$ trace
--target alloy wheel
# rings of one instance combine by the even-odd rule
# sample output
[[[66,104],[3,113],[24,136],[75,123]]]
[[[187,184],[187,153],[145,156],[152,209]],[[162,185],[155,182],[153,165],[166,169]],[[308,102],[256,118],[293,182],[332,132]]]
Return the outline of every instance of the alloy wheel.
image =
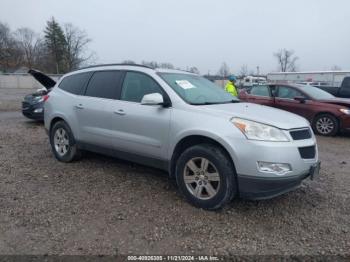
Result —
[[[323,135],[325,135],[330,134],[333,130],[335,126],[333,120],[328,117],[325,116],[318,119],[316,123],[316,128],[319,133]]]
[[[183,176],[185,184],[189,192],[197,198],[203,200],[207,200],[212,198],[218,193],[220,186],[220,178],[219,174],[215,165],[205,158],[201,157],[197,157],[189,160],[186,164],[184,170]]]
[[[69,150],[69,139],[66,130],[62,128],[58,128],[55,133],[54,138],[54,146],[56,151],[60,156],[64,156]]]

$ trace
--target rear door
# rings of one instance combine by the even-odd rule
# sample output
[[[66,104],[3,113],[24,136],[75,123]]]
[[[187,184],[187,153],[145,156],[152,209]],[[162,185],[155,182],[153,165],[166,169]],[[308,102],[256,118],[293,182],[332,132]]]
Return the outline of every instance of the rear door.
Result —
[[[63,96],[59,95],[59,107],[56,107],[56,111],[58,108],[61,114],[66,116],[68,122],[77,140],[80,140],[80,131],[78,115],[76,113],[76,107],[81,99],[85,92],[85,88],[93,72],[86,72],[84,73],[78,73],[71,75],[65,76],[60,82],[57,88],[58,89],[68,93]],[[45,114],[45,108],[44,111]]]
[[[80,134],[80,141],[90,144],[110,148],[112,147],[112,120],[113,112],[111,112],[108,106],[109,103],[114,103],[120,91],[120,83],[123,73],[120,71],[95,71],[92,76],[86,88],[85,95],[80,97],[75,106],[75,110],[77,117]]]
[[[171,111],[171,107],[166,108],[160,105],[142,105],[141,101],[144,95],[152,93],[159,93],[166,97],[166,95],[160,85],[152,78],[144,73],[138,72],[128,71],[125,76],[122,87],[120,98],[116,103],[110,104],[114,113],[112,122],[114,135],[114,145],[117,150],[158,159],[164,159],[167,154],[169,135]]]
[[[276,86],[275,97],[275,107],[281,109],[300,115],[310,120],[311,122],[313,114],[311,105],[313,104],[312,100],[303,93],[295,88],[289,86],[285,86],[281,85],[280,86]],[[294,99],[297,97],[303,98],[306,100],[302,101],[298,101]]]
[[[248,102],[255,103],[268,106],[273,106],[274,100],[274,99],[271,94],[271,90],[270,86],[266,85],[256,85],[258,86],[253,86],[250,90],[248,95],[247,95],[245,100]]]

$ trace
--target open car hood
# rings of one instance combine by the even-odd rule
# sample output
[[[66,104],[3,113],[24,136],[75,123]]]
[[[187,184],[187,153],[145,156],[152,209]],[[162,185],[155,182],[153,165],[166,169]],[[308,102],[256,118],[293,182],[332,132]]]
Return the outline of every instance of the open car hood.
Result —
[[[56,82],[53,79],[41,72],[33,69],[31,69],[27,72],[30,74],[40,83],[47,89],[50,89],[55,86]]]

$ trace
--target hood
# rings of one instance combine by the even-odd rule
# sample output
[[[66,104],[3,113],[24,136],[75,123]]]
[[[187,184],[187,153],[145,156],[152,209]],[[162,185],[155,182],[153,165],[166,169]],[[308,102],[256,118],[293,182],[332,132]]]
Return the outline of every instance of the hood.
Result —
[[[277,127],[281,129],[290,129],[308,127],[310,123],[304,118],[295,114],[282,110],[256,104],[240,102],[241,103],[220,104],[216,105],[196,106],[199,110],[203,111],[208,114],[213,114],[219,116],[224,116],[229,118],[233,117],[237,117],[258,122]]]
[[[344,98],[340,98],[334,97],[336,98],[333,98],[325,100],[316,100],[319,102],[331,104],[342,106],[350,107],[350,99]]]
[[[43,73],[39,71],[31,69],[27,72],[32,75],[38,82],[42,84],[45,88],[50,89],[55,86],[56,82],[51,78]]]

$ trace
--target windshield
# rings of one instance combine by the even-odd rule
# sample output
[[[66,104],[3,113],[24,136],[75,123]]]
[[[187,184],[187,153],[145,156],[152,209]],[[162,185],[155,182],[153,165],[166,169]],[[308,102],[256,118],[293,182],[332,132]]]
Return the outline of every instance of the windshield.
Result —
[[[317,100],[328,99],[334,98],[334,96],[329,93],[318,88],[310,85],[298,85],[299,89],[307,94],[312,98]]]
[[[195,105],[212,104],[230,103],[239,101],[237,98],[226,92],[220,87],[216,85],[210,81],[200,76],[196,75],[177,73],[158,73],[170,86],[180,97],[188,103]]]

